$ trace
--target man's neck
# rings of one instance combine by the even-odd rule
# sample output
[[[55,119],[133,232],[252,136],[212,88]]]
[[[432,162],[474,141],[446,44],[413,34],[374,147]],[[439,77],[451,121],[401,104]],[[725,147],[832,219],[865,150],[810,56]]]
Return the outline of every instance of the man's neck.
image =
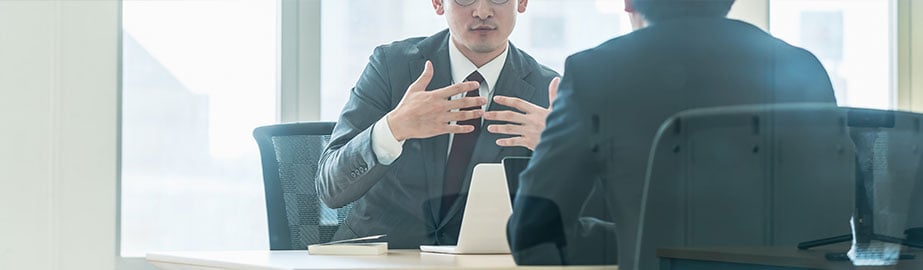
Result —
[[[503,47],[498,48],[498,49],[488,53],[479,53],[472,51],[466,47],[458,43],[452,37],[450,42],[453,42],[456,48],[470,61],[478,68],[480,68],[486,64],[493,60],[500,55],[506,50],[509,45],[508,41],[504,43]]]

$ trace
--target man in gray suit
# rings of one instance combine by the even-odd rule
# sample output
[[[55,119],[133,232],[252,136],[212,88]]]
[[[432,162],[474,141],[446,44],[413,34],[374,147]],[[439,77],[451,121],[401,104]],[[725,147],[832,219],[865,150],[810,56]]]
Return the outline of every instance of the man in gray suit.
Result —
[[[527,156],[535,146],[548,114],[549,86],[557,74],[511,44],[508,38],[514,27],[517,13],[525,12],[528,0],[431,0],[436,13],[446,17],[450,29],[425,38],[412,38],[376,48],[367,67],[352,91],[319,164],[317,186],[319,196],[329,207],[336,208],[355,202],[354,207],[333,238],[340,239],[388,233],[389,248],[417,249],[421,244],[453,245],[457,242],[466,193],[474,166],[479,163],[495,163],[507,156]]]
[[[508,226],[509,239],[514,258],[518,264],[595,264],[608,262],[611,258],[586,256],[588,250],[605,250],[594,254],[617,255],[620,269],[633,269],[633,263],[646,165],[654,136],[660,126],[669,116],[686,109],[727,105],[794,102],[836,102],[826,70],[810,52],[790,45],[747,23],[725,18],[735,0],[633,0],[631,3],[650,25],[627,35],[610,40],[595,48],[570,56],[566,62],[567,75],[563,78],[547,127],[528,167],[520,178],[520,186]],[[585,225],[580,223],[579,211],[595,183],[600,185],[616,228],[617,239],[588,248],[581,239]]]

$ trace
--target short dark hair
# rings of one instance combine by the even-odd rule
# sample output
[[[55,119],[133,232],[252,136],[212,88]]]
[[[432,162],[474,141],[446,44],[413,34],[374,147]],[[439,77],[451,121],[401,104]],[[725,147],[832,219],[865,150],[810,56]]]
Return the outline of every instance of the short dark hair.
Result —
[[[652,22],[658,22],[675,18],[690,17],[726,17],[735,1],[736,0],[632,0],[633,8],[643,15],[648,20]]]

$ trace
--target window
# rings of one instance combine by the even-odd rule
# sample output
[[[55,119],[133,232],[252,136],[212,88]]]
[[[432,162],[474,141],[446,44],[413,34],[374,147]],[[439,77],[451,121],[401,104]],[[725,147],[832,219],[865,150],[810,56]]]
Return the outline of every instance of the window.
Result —
[[[251,134],[254,127],[277,122],[278,2],[262,0],[237,0],[233,1],[123,1],[123,56],[121,254],[126,257],[143,256],[147,251],[197,250],[268,249],[268,239],[259,152]]]
[[[772,34],[796,46],[803,47],[816,55],[827,69],[835,90],[838,103],[843,106],[885,109],[895,109],[897,97],[896,84],[896,45],[894,24],[896,24],[895,1],[889,0],[772,0],[770,8],[770,27]]]
[[[376,46],[411,37],[428,36],[447,28],[444,17],[436,15],[431,4],[425,1],[406,0],[381,1],[377,0],[322,0],[322,49],[321,120],[336,121],[349,96],[349,91],[354,85],[368,62],[368,58]],[[518,15],[516,28],[510,38],[515,45],[533,56],[540,62],[560,72],[564,71],[564,61],[568,55],[593,47],[607,40],[630,31],[631,26],[625,13],[622,0],[530,0],[526,12]]]

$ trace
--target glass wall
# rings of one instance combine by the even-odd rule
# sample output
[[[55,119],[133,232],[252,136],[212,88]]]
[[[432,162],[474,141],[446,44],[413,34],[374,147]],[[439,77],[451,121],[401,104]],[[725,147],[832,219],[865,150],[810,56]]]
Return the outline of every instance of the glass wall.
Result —
[[[278,9],[276,1],[258,0],[230,1],[123,1],[123,71],[121,209],[121,254],[128,257],[143,256],[147,251],[268,249],[268,240],[259,152],[251,134],[254,127],[277,122],[277,96]]]

